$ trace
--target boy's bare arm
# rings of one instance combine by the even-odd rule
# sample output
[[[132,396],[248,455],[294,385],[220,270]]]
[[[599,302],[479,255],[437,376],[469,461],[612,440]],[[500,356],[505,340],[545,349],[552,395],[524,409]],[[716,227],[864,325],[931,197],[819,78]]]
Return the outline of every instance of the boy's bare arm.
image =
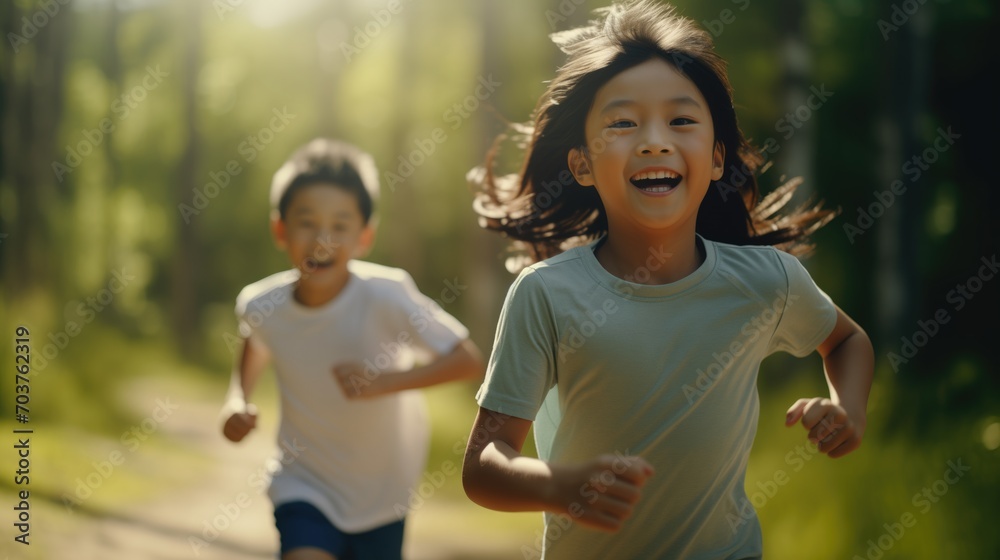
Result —
[[[354,363],[340,364],[334,367],[334,375],[347,398],[367,398],[405,390],[421,388],[451,381],[467,379],[482,379],[484,366],[481,354],[475,344],[470,339],[465,339],[455,346],[452,351],[439,357],[426,365],[402,372],[390,372],[384,373],[365,370],[360,364]]]
[[[653,474],[653,467],[639,456],[602,455],[592,460],[576,465],[554,465],[536,458],[523,456],[520,452],[531,425],[530,421],[480,408],[467,446],[463,471],[463,485],[469,498],[481,506],[500,511],[546,511],[568,515],[575,521],[593,528],[611,532],[618,530],[641,496],[641,489],[647,478]]]
[[[223,433],[226,438],[234,442],[239,442],[256,426],[257,408],[248,402],[249,398],[269,360],[268,354],[249,339],[244,339],[242,354],[232,372],[230,384],[222,414],[225,419],[223,427]]]
[[[817,444],[819,451],[834,458],[846,455],[860,446],[867,423],[867,403],[873,377],[874,353],[871,342],[864,330],[841,310],[837,307],[838,319],[833,331],[817,350],[823,358],[830,394],[829,398],[800,399],[790,408],[786,417],[786,425],[793,425],[801,419],[804,427],[809,430],[808,438]]]

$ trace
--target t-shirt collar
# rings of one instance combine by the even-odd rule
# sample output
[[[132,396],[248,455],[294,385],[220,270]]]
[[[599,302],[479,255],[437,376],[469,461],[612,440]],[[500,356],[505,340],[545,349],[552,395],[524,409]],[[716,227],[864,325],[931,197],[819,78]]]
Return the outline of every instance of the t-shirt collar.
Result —
[[[587,271],[595,281],[610,291],[627,298],[661,298],[674,296],[694,287],[710,276],[714,270],[717,262],[717,251],[714,243],[696,234],[696,241],[705,251],[705,260],[696,270],[687,276],[675,282],[665,284],[653,285],[642,284],[628,281],[617,277],[606,270],[599,262],[594,251],[604,239],[604,236],[587,245],[580,247],[583,262]]]

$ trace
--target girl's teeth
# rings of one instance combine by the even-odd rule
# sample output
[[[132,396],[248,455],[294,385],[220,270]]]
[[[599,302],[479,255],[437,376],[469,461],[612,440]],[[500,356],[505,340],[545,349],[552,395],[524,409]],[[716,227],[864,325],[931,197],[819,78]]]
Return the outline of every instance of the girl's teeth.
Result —
[[[663,171],[656,171],[652,172],[647,172],[641,173],[635,176],[635,180],[652,179],[677,178],[677,176],[675,173]]]

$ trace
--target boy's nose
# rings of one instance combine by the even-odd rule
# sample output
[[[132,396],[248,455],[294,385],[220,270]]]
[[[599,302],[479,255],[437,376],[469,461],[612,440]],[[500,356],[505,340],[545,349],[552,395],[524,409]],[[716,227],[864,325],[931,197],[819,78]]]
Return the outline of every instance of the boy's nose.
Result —
[[[339,243],[331,232],[322,231],[317,236],[315,240],[315,246],[318,248],[336,248],[339,244]]]

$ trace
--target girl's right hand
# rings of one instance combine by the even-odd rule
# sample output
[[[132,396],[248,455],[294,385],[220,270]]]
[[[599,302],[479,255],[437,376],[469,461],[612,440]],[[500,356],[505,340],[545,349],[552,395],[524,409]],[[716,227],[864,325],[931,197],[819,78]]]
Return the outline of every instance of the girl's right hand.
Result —
[[[611,532],[616,532],[630,515],[641,496],[641,488],[654,472],[653,466],[640,456],[626,456],[619,453],[602,455],[584,464],[562,467],[553,465],[553,493],[552,500],[560,513],[569,515],[572,520],[595,529]]]
[[[251,404],[247,404],[244,412],[235,412],[228,417],[223,426],[223,433],[226,438],[233,442],[240,442],[250,431],[256,427],[257,413],[256,407]]]

